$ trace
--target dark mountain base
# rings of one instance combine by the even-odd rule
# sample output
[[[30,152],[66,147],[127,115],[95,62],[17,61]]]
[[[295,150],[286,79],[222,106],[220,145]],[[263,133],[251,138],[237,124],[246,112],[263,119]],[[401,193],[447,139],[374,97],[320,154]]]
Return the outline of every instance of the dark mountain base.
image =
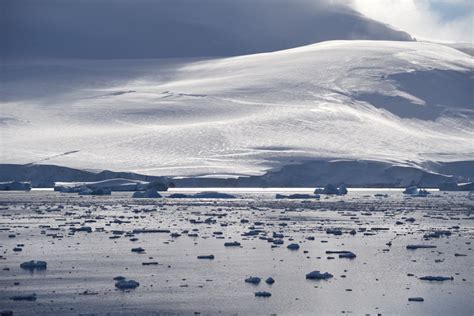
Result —
[[[0,164],[0,182],[7,181],[30,181],[33,187],[44,188],[53,187],[55,182],[95,182],[110,179],[119,178],[152,182],[160,182],[167,183],[168,179],[165,177],[143,175],[130,172],[115,172],[106,170],[96,173],[89,171],[82,170],[59,166],[53,165],[44,165],[30,164],[26,165],[12,164]]]
[[[190,178],[172,180],[179,187],[299,187],[321,187],[329,183],[339,184],[343,183],[351,187],[405,187],[412,184],[422,187],[431,187],[435,188],[444,183],[473,181],[474,161],[470,161],[446,163],[431,163],[425,169],[403,166],[395,166],[388,163],[375,161],[343,160],[333,161],[315,161],[305,162],[301,164],[287,165],[278,170],[268,172],[261,176],[241,177],[234,179]]]
[[[145,181],[158,181],[181,187],[321,187],[329,183],[338,184],[344,183],[350,187],[405,187],[412,184],[422,187],[431,187],[436,188],[446,183],[467,182],[474,180],[474,161],[468,161],[444,163],[433,162],[424,164],[423,169],[417,167],[397,166],[385,162],[356,160],[335,160],[329,161],[322,160],[304,162],[300,164],[287,165],[278,170],[272,170],[261,176],[253,176],[228,179],[203,177],[172,179],[166,177],[150,176],[127,172],[104,171],[96,173],[88,171],[52,165],[32,165],[0,164],[0,181],[30,181],[33,187],[53,187],[54,182],[90,182],[116,178],[120,178]]]

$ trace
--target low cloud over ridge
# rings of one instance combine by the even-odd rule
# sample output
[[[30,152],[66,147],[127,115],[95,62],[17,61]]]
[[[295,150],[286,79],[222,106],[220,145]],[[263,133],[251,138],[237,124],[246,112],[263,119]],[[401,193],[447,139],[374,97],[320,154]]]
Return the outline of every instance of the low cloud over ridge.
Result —
[[[411,40],[410,36],[403,32],[395,31],[386,25],[366,18],[340,1],[326,0],[238,0],[160,0],[156,1],[146,0],[129,1],[117,0],[87,0],[81,1],[61,0],[6,0],[1,2],[2,11],[7,13],[0,23],[0,38],[4,44],[0,48],[0,53],[8,57],[26,56],[32,57],[123,58],[190,57],[215,56],[229,56],[274,51],[330,40],[347,39],[397,40]]]

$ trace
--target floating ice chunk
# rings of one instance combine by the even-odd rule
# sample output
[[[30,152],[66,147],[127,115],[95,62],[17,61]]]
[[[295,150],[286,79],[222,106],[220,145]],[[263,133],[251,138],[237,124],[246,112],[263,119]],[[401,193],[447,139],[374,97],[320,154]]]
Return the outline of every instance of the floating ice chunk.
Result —
[[[418,302],[422,302],[425,300],[421,297],[412,297],[408,298],[408,302],[409,301],[412,302],[410,301]]]
[[[315,270],[317,271],[313,271],[307,274],[306,275],[306,279],[321,280],[325,280],[329,279],[333,277],[333,275],[327,272],[323,273],[320,273],[320,271]]]
[[[272,277],[268,277],[265,281],[266,283],[270,285],[275,283],[275,281]]]
[[[18,301],[36,301],[37,298],[35,293],[27,295],[18,295],[10,297],[11,300]]]
[[[451,280],[455,279],[453,277],[435,276],[424,276],[419,278],[420,280],[435,281],[442,281]]]
[[[425,197],[429,195],[431,193],[424,189],[418,189],[418,187],[416,186],[408,186],[403,192],[403,194],[408,194],[415,197]]]
[[[133,234],[148,233],[168,233],[172,232],[168,229],[134,229],[133,232]]]
[[[341,185],[338,189],[339,193],[338,191],[338,195],[346,195],[348,192],[348,190],[345,184],[341,184]]]
[[[352,252],[349,251],[339,254],[339,258],[345,258],[352,259],[356,258],[356,254],[355,254]]]
[[[428,196],[430,193],[430,192],[424,189],[420,189],[418,192],[418,194],[414,196],[424,197]]]
[[[71,228],[72,233],[73,232],[84,232],[91,233],[93,231],[92,227],[88,226],[84,226],[79,228],[73,228],[75,227]]]
[[[417,194],[418,192],[418,187],[416,186],[408,186],[408,188],[407,186],[403,192],[403,194],[411,194],[409,195]]]
[[[352,253],[354,252],[343,250],[339,250],[335,251],[330,250],[326,251],[326,254],[339,254],[339,258],[347,258],[351,259],[356,258],[356,254]]]
[[[285,242],[281,239],[276,239],[272,241],[273,244],[277,245],[281,245]]]
[[[319,195],[303,194],[292,194],[290,195],[276,194],[275,198],[278,199],[319,199],[320,197]]]
[[[159,264],[159,263],[155,261],[151,262],[142,262],[143,267],[144,266],[157,265]]]
[[[329,234],[338,235],[342,235],[342,230],[337,228],[328,228],[327,230],[326,228],[326,233]]]
[[[24,262],[19,266],[23,269],[32,270],[45,270],[47,267],[47,262],[43,261],[38,261],[31,260],[31,261]]]
[[[288,249],[293,250],[298,250],[300,247],[298,244],[294,243],[290,244],[287,246]]]
[[[206,192],[201,192],[191,195],[190,195],[179,193],[172,194],[167,197],[169,198],[188,198],[209,199],[233,199],[237,198],[236,196],[229,194],[211,191],[204,191]]]
[[[115,283],[115,287],[116,287],[121,290],[134,289],[136,289],[139,285],[139,283],[133,280],[120,280]]]
[[[196,257],[198,258],[196,259],[207,259],[211,260],[215,259],[215,256],[213,255],[200,255]]]
[[[227,247],[239,247],[241,244],[239,242],[235,241],[233,242],[228,242],[224,243],[224,246]]]
[[[248,283],[255,284],[259,284],[261,282],[261,278],[259,277],[249,277],[245,279],[245,282]]]
[[[132,247],[131,252],[141,253],[145,252],[145,249],[141,247],[136,247],[138,248],[133,248]]]
[[[451,235],[452,234],[450,231],[446,230],[436,230],[438,231],[433,231],[425,234],[424,237],[426,239],[437,238],[441,238],[439,237],[445,236],[447,237]]]
[[[406,249],[414,250],[418,249],[431,248],[437,248],[437,246],[433,245],[424,245],[418,244],[416,245],[408,245],[407,244]]]

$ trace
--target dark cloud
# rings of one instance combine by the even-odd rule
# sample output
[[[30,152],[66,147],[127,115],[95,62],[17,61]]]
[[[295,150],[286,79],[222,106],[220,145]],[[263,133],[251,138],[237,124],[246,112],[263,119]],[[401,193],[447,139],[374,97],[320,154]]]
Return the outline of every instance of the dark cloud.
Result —
[[[4,16],[0,22],[1,54],[7,57],[68,57],[91,58],[138,58],[171,57],[227,56],[278,50],[333,39],[385,39],[406,40],[410,37],[404,33],[394,31],[379,23],[367,20],[338,1],[288,0],[137,0],[132,1],[112,0],[2,0],[1,5]]]

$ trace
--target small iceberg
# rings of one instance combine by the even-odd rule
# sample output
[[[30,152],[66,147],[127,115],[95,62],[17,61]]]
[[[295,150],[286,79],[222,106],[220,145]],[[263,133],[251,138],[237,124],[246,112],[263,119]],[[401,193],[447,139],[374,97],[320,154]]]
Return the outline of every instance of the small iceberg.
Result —
[[[27,270],[43,270],[47,269],[47,262],[43,261],[36,261],[32,260],[30,261],[24,262],[21,264],[20,265],[21,268]]]
[[[327,272],[323,273],[320,273],[320,271],[315,270],[317,271],[313,271],[307,274],[306,275],[306,279],[319,280],[325,280],[329,279],[333,277],[333,275]]]
[[[145,249],[141,247],[136,247],[138,248],[133,248],[132,247],[131,252],[140,253],[144,253],[145,251]]]
[[[259,277],[249,277],[244,280],[246,281],[244,282],[253,284],[257,285],[261,282],[261,278]]]
[[[224,245],[226,247],[238,247],[242,245],[239,242],[235,241],[233,242],[225,242]]]
[[[280,239],[275,239],[271,242],[275,245],[280,245],[284,244],[284,240]]]
[[[344,252],[338,255],[340,256],[337,257],[342,258],[352,259],[356,258],[356,254],[352,253],[354,252],[346,251],[348,252]]]
[[[121,290],[136,289],[140,284],[137,282],[133,280],[129,280],[121,279],[122,280],[118,280],[115,284],[115,287]]]
[[[412,302],[422,302],[425,300],[421,297],[411,297],[407,299],[409,300],[407,301]]]
[[[260,292],[255,292],[255,296],[258,297],[271,297],[271,293],[270,292],[262,291],[258,291]]]
[[[435,276],[424,276],[419,278],[420,280],[433,281],[441,281],[454,280],[454,278],[453,277]]]
[[[414,245],[407,245],[406,248],[407,249],[411,250],[422,249],[437,248],[437,246],[433,245],[426,245],[420,244],[416,244]]]
[[[10,181],[8,182],[0,182],[0,191],[30,191],[31,189],[31,184],[30,182]]]
[[[287,246],[288,249],[293,250],[298,250],[300,247],[298,244],[294,243],[290,244]]]
[[[344,250],[339,250],[335,251],[329,250],[325,252],[327,253],[325,254],[338,254],[339,258],[345,258],[352,259],[356,258],[356,254],[350,251]]]
[[[403,192],[403,194],[405,194],[410,195],[414,197],[425,197],[429,195],[431,193],[424,189],[420,189],[416,186],[407,186]]]
[[[452,233],[450,231],[446,230],[436,230],[438,231],[434,231],[427,233],[423,236],[426,239],[437,238],[444,237],[442,236],[447,237],[451,236]]]
[[[338,228],[330,228],[326,229],[326,231],[327,234],[331,234],[337,236],[343,235],[342,234],[342,230]]]
[[[320,199],[320,195],[314,194],[315,195],[307,194],[292,194],[290,195],[276,194],[275,198],[278,199]]]
[[[409,195],[417,194],[418,192],[418,187],[416,186],[408,186],[408,188],[407,186],[403,192],[403,194],[411,194]]]
[[[213,255],[201,255],[197,256],[197,259],[203,259],[214,260],[215,258],[215,256]]]
[[[336,185],[332,184],[327,184],[323,189],[319,188],[315,189],[314,194],[336,195],[346,195],[348,192],[348,190],[345,184],[341,184],[338,188]]]
[[[146,191],[137,191],[133,193],[132,198],[161,198],[162,196],[155,190],[148,190]]]
[[[267,284],[271,285],[275,283],[275,281],[272,277],[268,277],[265,281]]]
[[[233,195],[229,194],[212,191],[203,191],[205,192],[201,192],[194,194],[189,195],[187,194],[177,193],[169,195],[168,198],[175,198],[177,199],[182,198],[186,198],[190,199],[194,198],[199,199],[236,199],[237,197]]]

